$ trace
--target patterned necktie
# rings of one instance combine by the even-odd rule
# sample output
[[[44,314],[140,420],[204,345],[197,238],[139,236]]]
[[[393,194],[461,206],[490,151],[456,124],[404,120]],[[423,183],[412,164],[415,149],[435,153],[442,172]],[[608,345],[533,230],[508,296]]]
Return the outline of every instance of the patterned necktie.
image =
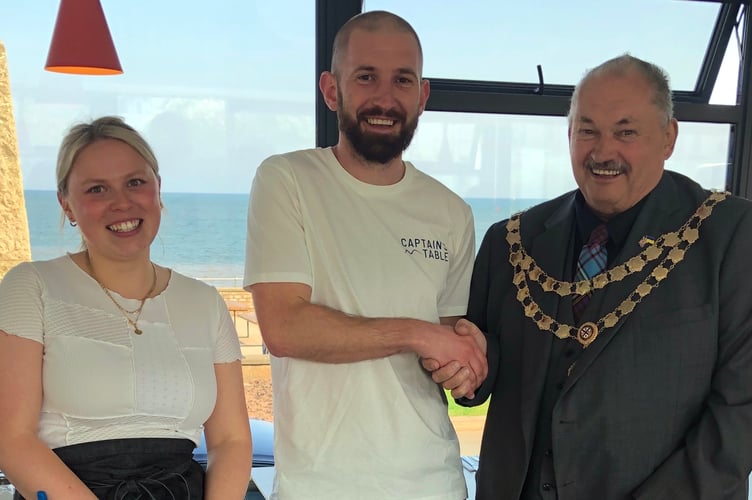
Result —
[[[583,246],[578,259],[575,277],[575,281],[590,279],[605,270],[607,265],[607,253],[606,244],[608,237],[608,232],[605,224],[599,224],[592,232],[587,243]],[[586,306],[590,299],[591,293],[576,296],[573,301],[573,311],[576,322],[578,323]]]

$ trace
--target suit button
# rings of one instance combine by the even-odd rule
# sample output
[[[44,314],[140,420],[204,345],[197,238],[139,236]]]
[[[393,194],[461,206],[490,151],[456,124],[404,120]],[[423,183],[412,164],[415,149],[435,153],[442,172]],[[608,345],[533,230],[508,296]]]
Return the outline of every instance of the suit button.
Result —
[[[554,489],[553,485],[549,483],[545,483],[542,485],[542,489],[545,491],[549,491],[553,489]]]
[[[565,384],[563,382],[556,384],[556,388],[560,391],[562,390]]]
[[[544,453],[545,456],[548,457],[552,456],[553,453],[551,449],[546,449]]]

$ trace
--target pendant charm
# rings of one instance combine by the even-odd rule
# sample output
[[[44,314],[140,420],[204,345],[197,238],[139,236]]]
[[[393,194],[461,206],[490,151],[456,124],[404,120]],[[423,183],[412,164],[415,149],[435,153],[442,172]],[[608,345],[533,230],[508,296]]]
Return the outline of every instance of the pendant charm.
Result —
[[[599,333],[598,328],[596,324],[591,322],[586,322],[579,327],[577,331],[577,339],[583,346],[583,348],[587,348],[595,339]]]
[[[142,330],[137,327],[134,326],[134,333],[137,335],[141,335],[143,333]]]

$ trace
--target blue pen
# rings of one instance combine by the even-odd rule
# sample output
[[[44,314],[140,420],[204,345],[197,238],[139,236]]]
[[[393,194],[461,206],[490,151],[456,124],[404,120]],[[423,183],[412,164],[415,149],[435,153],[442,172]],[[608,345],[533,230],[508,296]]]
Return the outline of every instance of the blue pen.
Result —
[[[37,500],[49,500],[45,491],[38,491],[37,494]]]

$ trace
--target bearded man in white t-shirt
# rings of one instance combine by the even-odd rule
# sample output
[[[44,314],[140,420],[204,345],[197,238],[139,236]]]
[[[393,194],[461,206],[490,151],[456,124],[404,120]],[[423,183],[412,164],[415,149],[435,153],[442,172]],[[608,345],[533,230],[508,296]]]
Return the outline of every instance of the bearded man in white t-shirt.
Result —
[[[474,253],[474,226],[470,206],[440,183],[401,159],[410,142],[429,95],[429,82],[421,78],[422,54],[417,34],[405,20],[388,12],[375,11],[357,15],[344,25],[335,38],[331,72],[323,72],[318,85],[329,108],[338,113],[339,142],[331,148],[304,150],[270,157],[258,168],[251,191],[244,286],[252,292],[262,336],[271,356],[274,403],[276,475],[272,499],[393,498],[459,500],[467,496],[456,435],[449,418],[442,390],[419,365],[420,357],[460,365],[479,383],[487,373],[483,335],[458,335],[466,309]]]

